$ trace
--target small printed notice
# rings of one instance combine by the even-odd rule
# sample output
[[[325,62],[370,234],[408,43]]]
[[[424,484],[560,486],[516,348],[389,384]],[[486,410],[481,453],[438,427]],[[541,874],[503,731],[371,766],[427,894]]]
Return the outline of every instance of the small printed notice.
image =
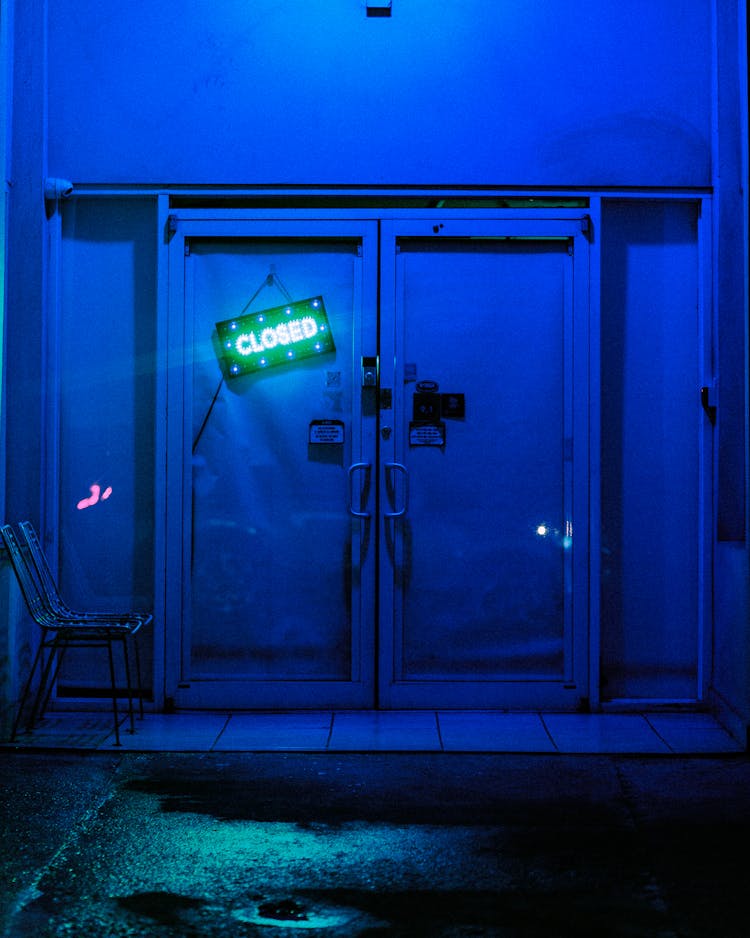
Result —
[[[323,444],[334,445],[343,444],[345,440],[345,430],[343,421],[335,420],[312,420],[309,426],[309,444]]]
[[[446,439],[445,430],[445,425],[442,421],[430,422],[411,421],[409,425],[409,442],[410,446],[428,446],[441,447],[445,446]]]

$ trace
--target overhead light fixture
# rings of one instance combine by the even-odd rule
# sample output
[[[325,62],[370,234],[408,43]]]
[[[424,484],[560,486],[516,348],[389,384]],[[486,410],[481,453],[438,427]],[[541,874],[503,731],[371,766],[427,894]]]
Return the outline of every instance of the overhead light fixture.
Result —
[[[392,0],[366,0],[366,9],[368,17],[391,17]]]

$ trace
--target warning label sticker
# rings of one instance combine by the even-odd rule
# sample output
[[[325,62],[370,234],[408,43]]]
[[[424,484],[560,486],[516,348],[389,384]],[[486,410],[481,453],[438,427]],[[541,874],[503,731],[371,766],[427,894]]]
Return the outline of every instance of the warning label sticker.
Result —
[[[442,421],[430,422],[412,421],[409,425],[409,442],[410,446],[435,446],[440,447],[445,446],[445,425]]]
[[[315,420],[310,423],[309,430],[309,444],[344,444],[344,425],[343,421],[335,420]]]

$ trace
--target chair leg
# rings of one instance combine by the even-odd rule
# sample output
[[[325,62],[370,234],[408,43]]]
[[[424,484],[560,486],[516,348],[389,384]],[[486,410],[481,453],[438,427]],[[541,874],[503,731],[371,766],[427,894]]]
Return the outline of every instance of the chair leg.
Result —
[[[133,642],[135,654],[137,689],[139,704],[139,711],[140,719],[144,719],[143,690],[140,659],[139,644],[137,636],[133,636]]]
[[[24,710],[33,682],[34,675],[40,663],[45,645],[43,637],[36,652],[32,666],[23,691],[11,732],[11,741],[15,741]]]
[[[52,675],[48,680],[40,711],[37,718],[40,720],[44,718],[48,706],[62,666],[64,657],[67,653],[68,647],[68,643],[65,641],[58,642],[56,638],[54,645],[54,649],[56,656],[55,666]]]
[[[129,659],[127,644],[127,639],[124,635],[121,640],[122,646],[125,669],[126,684],[128,697],[128,709],[129,715],[130,733],[134,734],[135,731],[134,720],[133,695]]]
[[[107,644],[111,682],[112,702],[115,735],[115,746],[121,746],[119,731],[119,720],[117,704],[117,694],[113,653],[112,646],[112,638],[106,642]]]
[[[59,642],[57,635],[52,642],[48,644],[49,654],[43,669],[39,685],[27,726],[29,731],[33,729],[37,721],[43,719],[49,702],[54,684],[57,678],[67,645],[63,642]]]

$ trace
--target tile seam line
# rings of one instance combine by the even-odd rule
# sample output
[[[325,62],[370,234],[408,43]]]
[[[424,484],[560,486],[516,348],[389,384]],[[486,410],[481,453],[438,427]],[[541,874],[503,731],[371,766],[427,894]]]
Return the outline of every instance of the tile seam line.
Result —
[[[219,731],[208,750],[208,752],[214,752],[217,745],[222,737],[226,731],[232,719],[233,715],[232,713],[228,713],[226,717],[225,721],[222,727]]]
[[[670,754],[677,754],[677,750],[672,747],[664,736],[658,731],[649,718],[648,714],[642,712],[641,715],[652,731],[663,743],[667,748]]]
[[[544,713],[540,712],[539,711],[538,716],[547,735],[553,747],[555,752],[559,754],[561,750],[560,749],[549,728],[545,719]]]
[[[436,730],[441,752],[445,753],[446,751],[441,729],[440,722],[439,714],[438,710],[433,711],[435,722]]]
[[[336,715],[336,712],[332,710],[330,714],[328,733],[325,745],[325,751],[330,751],[330,746],[333,733],[334,723]]]

